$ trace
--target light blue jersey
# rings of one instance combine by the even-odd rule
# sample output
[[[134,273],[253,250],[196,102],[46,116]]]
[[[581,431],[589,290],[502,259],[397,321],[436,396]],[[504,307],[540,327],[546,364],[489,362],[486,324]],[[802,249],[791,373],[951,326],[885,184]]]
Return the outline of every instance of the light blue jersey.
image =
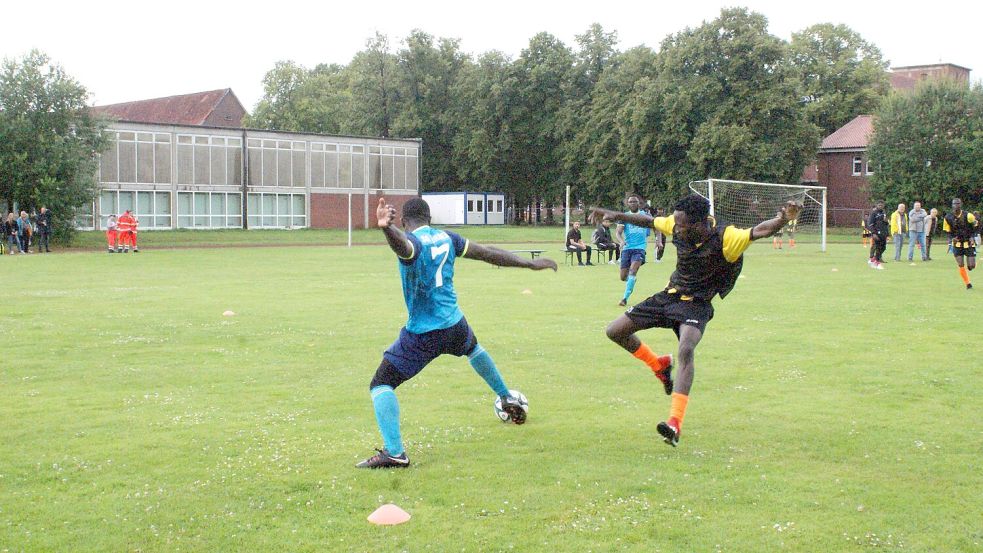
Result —
[[[624,223],[624,227],[623,232],[625,240],[624,250],[634,249],[639,250],[646,250],[647,238],[650,234],[650,229],[647,227],[638,226],[628,223]]]
[[[400,260],[400,269],[404,298],[409,316],[406,327],[409,332],[420,334],[435,330],[449,328],[461,320],[463,314],[458,305],[453,285],[454,263],[456,258],[465,254],[468,246],[468,241],[456,233],[423,226],[406,235],[414,247],[410,258]]]

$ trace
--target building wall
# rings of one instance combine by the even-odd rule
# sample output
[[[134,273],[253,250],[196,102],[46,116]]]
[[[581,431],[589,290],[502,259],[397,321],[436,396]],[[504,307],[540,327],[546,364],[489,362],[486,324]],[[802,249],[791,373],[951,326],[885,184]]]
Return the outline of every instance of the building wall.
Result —
[[[415,192],[385,193],[378,191],[369,192],[359,191],[351,194],[351,223],[353,229],[372,228],[377,224],[375,217],[376,210],[379,198],[384,196],[388,204],[394,206],[397,211],[397,224],[401,221],[400,215],[404,204],[411,198],[418,196]],[[334,228],[343,229],[347,228],[349,213],[349,198],[348,193],[315,193],[310,194],[310,227],[315,228]]]
[[[858,210],[863,211],[871,209],[871,201],[868,176],[866,172],[867,157],[865,151],[854,151],[850,152],[821,152],[818,157],[819,161],[819,185],[827,187],[827,206],[830,219],[828,223],[839,226],[855,226],[859,224]],[[864,170],[861,175],[853,175],[853,165],[854,157],[860,155],[863,160]]]
[[[200,228],[346,228],[348,223],[347,201],[349,191],[362,200],[352,213],[358,229],[373,225],[365,198],[390,197],[411,197],[418,194],[420,141],[259,131],[231,128],[152,124],[120,121],[111,124],[108,130],[116,140],[101,156],[97,179],[101,190],[89,213],[79,216],[78,227],[102,229],[108,216],[131,208],[140,221],[141,229]],[[344,211],[337,207],[343,201]]]
[[[938,65],[892,69],[892,73],[904,76],[918,81],[925,80],[930,80],[949,79],[961,82],[969,82],[969,70],[949,64]]]
[[[236,99],[231,94],[227,94],[216,107],[203,124],[207,126],[238,128],[242,126],[242,119],[246,115],[246,111]]]

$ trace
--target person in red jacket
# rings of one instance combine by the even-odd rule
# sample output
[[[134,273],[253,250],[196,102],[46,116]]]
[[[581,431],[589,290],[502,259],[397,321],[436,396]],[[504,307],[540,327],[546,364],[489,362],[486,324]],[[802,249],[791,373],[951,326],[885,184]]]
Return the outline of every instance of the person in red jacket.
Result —
[[[117,252],[129,253],[130,246],[133,242],[133,231],[135,219],[128,209],[118,218],[118,232],[119,244],[117,248]]]

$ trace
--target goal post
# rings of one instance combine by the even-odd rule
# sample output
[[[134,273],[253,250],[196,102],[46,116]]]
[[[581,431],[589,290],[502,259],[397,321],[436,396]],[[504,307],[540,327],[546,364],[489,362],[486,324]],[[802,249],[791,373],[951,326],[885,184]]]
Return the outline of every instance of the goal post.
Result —
[[[711,214],[718,220],[744,228],[749,228],[764,220],[774,217],[780,207],[790,200],[798,201],[803,207],[795,226],[796,239],[802,242],[817,241],[820,245],[821,251],[826,252],[827,230],[827,206],[826,187],[718,179],[707,179],[688,183],[690,190],[708,199],[710,203]]]

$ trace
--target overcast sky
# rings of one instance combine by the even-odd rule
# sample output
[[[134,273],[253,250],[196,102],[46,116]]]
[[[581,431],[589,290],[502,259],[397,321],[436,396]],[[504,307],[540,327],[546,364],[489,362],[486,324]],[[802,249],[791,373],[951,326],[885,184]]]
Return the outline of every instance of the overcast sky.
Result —
[[[41,49],[92,92],[91,103],[99,105],[231,87],[250,112],[262,95],[262,77],[278,60],[291,60],[310,68],[321,62],[347,64],[376,31],[388,35],[395,51],[412,29],[418,28],[434,36],[460,39],[462,50],[473,55],[497,49],[515,58],[534,35],[545,30],[574,48],[574,38],[595,22],[618,34],[620,51],[642,44],[656,49],[666,36],[717,17],[722,7],[745,6],[768,17],[770,33],[788,41],[793,33],[816,23],[845,24],[879,47],[892,66],[921,65],[946,62],[974,69],[970,78],[976,83],[983,75],[983,49],[978,36],[983,4],[942,0],[905,7],[903,2],[827,0],[807,3],[784,0],[647,2],[569,0],[564,2],[497,0],[492,2],[416,1],[229,2],[225,0],[90,1],[18,0],[4,6],[5,23],[0,31],[0,58],[19,58],[33,48]]]

